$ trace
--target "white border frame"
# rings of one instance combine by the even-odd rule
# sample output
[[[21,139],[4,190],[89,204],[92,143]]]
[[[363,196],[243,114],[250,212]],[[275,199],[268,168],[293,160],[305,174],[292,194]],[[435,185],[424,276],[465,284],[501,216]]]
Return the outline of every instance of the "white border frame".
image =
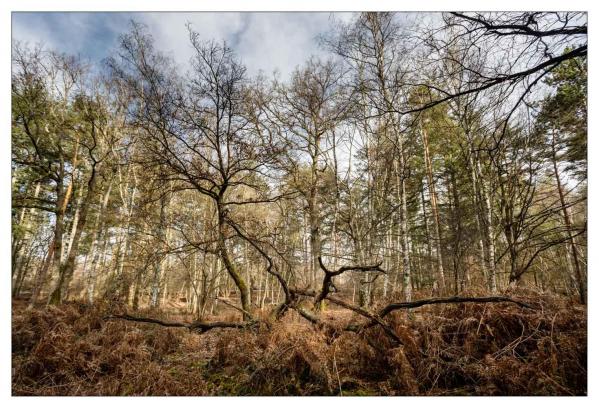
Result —
[[[489,11],[511,10],[515,11],[534,10],[577,10],[589,12],[589,42],[591,46],[588,60],[591,74],[589,78],[589,104],[591,111],[589,118],[589,173],[588,228],[589,294],[596,293],[597,280],[593,276],[593,267],[597,265],[598,255],[596,251],[594,234],[597,230],[593,206],[596,202],[599,165],[594,163],[594,154],[599,152],[595,138],[597,105],[597,84],[595,67],[599,66],[594,48],[595,18],[595,2],[575,0],[539,0],[527,1],[509,0],[486,2],[470,0],[431,0],[407,3],[389,0],[302,0],[263,0],[251,2],[244,0],[193,1],[187,0],[53,0],[33,0],[5,1],[0,3],[0,56],[1,60],[0,91],[4,103],[0,104],[0,170],[0,216],[3,221],[0,231],[0,259],[3,275],[0,279],[3,292],[0,298],[1,321],[0,400],[9,406],[32,406],[46,408],[50,406],[70,407],[93,406],[102,407],[107,404],[125,405],[135,401],[147,406],[164,408],[164,404],[199,404],[211,406],[235,406],[239,404],[264,407],[268,406],[305,407],[309,405],[328,405],[340,403],[358,407],[371,404],[390,406],[406,405],[431,406],[444,408],[448,405],[463,407],[497,406],[503,408],[507,405],[541,404],[546,407],[573,404],[585,406],[597,406],[597,354],[593,340],[596,340],[596,305],[593,296],[589,296],[588,357],[588,397],[569,398],[565,397],[515,397],[511,398],[475,397],[406,397],[399,399],[392,397],[348,398],[331,400],[326,397],[299,398],[287,397],[184,397],[168,400],[157,397],[138,397],[134,400],[116,397],[97,398],[75,397],[11,397],[11,357],[8,352],[11,346],[11,334],[10,255],[10,190],[10,64],[11,12],[16,11],[381,11],[385,10],[414,11],[482,10]]]

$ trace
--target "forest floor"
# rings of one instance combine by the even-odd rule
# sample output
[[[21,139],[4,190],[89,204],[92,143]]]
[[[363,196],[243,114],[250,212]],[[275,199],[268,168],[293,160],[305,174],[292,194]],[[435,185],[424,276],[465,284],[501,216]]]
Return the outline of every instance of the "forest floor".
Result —
[[[391,345],[381,330],[375,327],[360,333],[323,331],[315,328],[291,312],[281,321],[251,329],[215,329],[200,335],[189,330],[104,318],[115,311],[116,306],[104,304],[92,307],[74,301],[61,306],[28,310],[23,302],[12,302],[12,395],[400,395],[587,395],[587,308],[567,299],[523,290],[509,295],[536,307],[528,310],[507,303],[442,305],[425,306],[412,312],[395,312],[386,319],[404,344],[398,347]],[[354,317],[344,311],[327,310],[322,317],[331,324],[340,327]],[[182,317],[144,310],[135,314],[173,320]]]

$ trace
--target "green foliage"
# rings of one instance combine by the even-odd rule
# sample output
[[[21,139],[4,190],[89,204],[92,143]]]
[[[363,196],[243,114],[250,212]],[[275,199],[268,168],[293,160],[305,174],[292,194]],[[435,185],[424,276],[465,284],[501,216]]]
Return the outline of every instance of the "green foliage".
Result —
[[[573,169],[577,163],[586,162],[587,152],[587,62],[586,57],[581,57],[562,62],[544,82],[553,89],[553,93],[540,103],[540,112],[537,119],[539,131],[548,134],[551,139],[551,133],[555,132],[558,145],[563,146],[564,150],[562,159],[571,163]],[[569,48],[563,51],[568,52]]]

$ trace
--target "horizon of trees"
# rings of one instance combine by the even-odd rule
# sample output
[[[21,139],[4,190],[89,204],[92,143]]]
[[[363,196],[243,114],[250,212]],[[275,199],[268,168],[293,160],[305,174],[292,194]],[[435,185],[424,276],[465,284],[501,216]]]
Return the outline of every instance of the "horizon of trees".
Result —
[[[81,298],[90,303],[105,299],[123,302],[135,309],[183,301],[198,320],[212,313],[219,301],[237,303],[244,320],[251,320],[254,311],[272,305],[278,316],[293,307],[308,320],[315,320],[313,312],[298,303],[298,296],[310,296],[316,312],[335,291],[363,311],[386,299],[412,300],[418,294],[455,297],[472,289],[497,294],[514,285],[525,284],[586,301],[587,125],[587,26],[585,13],[520,13],[443,13],[436,23],[399,18],[399,13],[361,13],[348,23],[335,22],[319,42],[329,55],[326,59],[311,58],[285,79],[250,76],[227,43],[203,39],[188,25],[189,42],[194,52],[187,73],[155,45],[147,27],[135,22],[102,64],[93,66],[79,58],[14,42],[12,65],[12,296],[26,298],[31,306]]]

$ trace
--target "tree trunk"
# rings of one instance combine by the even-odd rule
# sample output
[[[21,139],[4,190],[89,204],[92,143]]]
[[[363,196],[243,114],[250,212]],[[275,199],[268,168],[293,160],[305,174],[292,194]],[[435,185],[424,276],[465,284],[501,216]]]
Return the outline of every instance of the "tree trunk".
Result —
[[[13,283],[13,298],[19,295],[21,284],[28,272],[28,267],[24,267],[24,264],[29,265],[29,261],[31,258],[31,250],[27,251],[26,262],[23,261],[23,250],[29,242],[29,247],[31,247],[33,239],[30,232],[31,226],[31,221],[34,217],[36,213],[36,208],[23,208],[20,219],[19,225],[22,225],[24,230],[23,235],[20,239],[15,240],[11,253],[12,253],[12,276],[16,275],[16,278]],[[34,192],[34,198],[38,198],[41,187],[41,183],[37,182]]]
[[[565,198],[559,173],[557,161],[557,155],[555,137],[554,131],[552,134],[552,161],[556,183],[562,209],[564,224],[566,226],[569,246],[571,251],[575,276],[574,277],[578,287],[579,297],[582,304],[586,304],[586,294],[585,283],[578,258],[575,241],[572,235],[572,224],[571,219]]]
[[[479,260],[484,282],[488,285],[489,279],[489,271],[487,270],[488,264],[486,260],[488,258],[485,254],[487,250],[485,246],[485,234],[483,226],[485,222],[483,218],[483,206],[479,187],[479,183],[473,157],[474,153],[471,148],[468,154],[468,165],[470,168],[470,180],[472,185],[473,195],[472,193],[473,206],[475,210],[475,219],[476,229],[478,233]]]
[[[495,246],[493,234],[493,223],[491,201],[489,193],[485,185],[484,179],[482,177],[481,165],[479,160],[476,160],[476,163],[478,179],[480,181],[479,186],[482,197],[484,217],[482,218],[487,250],[486,253],[486,261],[488,273],[489,287],[491,293],[497,293],[496,267],[495,262]]]
[[[221,200],[216,201],[217,206],[218,220],[218,243],[219,253],[226,269],[228,273],[233,280],[240,294],[241,305],[244,310],[251,313],[251,307],[249,295],[249,290],[247,285],[241,274],[240,274],[231,258],[227,248],[225,240],[226,238],[226,230],[225,209]],[[243,320],[249,320],[249,316],[242,312]]]
[[[321,254],[320,220],[318,204],[317,190],[319,182],[318,171],[317,166],[319,138],[314,136],[314,152],[311,151],[311,183],[308,198],[308,213],[310,232],[311,274],[311,281],[313,284],[317,284],[319,267],[318,259]]]
[[[167,236],[166,231],[167,227],[166,222],[167,198],[165,193],[160,197],[160,213],[159,224],[157,230],[158,243],[157,244],[160,249],[157,254],[157,258],[154,262],[154,272],[152,278],[152,282],[150,302],[150,307],[155,308],[159,306],[160,300],[160,293],[161,285],[164,263],[166,258],[167,246],[166,240]]]
[[[67,253],[67,258],[64,266],[60,268],[59,280],[50,298],[50,304],[58,304],[62,302],[64,296],[66,296],[75,268],[75,262],[78,251],[79,242],[87,221],[89,207],[94,196],[97,179],[97,170],[95,164],[92,168],[91,174],[87,184],[87,193],[81,205],[78,223],[80,227],[77,227],[77,219],[73,221],[74,234],[70,243],[72,246]]]
[[[430,201],[434,224],[434,239],[436,251],[437,265],[437,278],[442,291],[445,285],[445,281],[443,265],[442,250],[440,229],[441,231],[439,213],[437,203],[437,198],[434,180],[432,161],[430,155],[428,135],[421,118],[421,122],[420,124],[423,144],[425,164],[428,184],[429,201]]]
[[[55,215],[55,223],[53,245],[52,251],[53,257],[52,266],[50,269],[51,276],[53,276],[55,270],[59,276],[58,280],[57,287],[61,285],[64,278],[62,265],[61,264],[61,258],[63,246],[64,215],[70,194],[69,192],[72,186],[72,183],[68,188],[66,193],[63,193],[62,183],[58,183],[57,188],[57,209]],[[59,293],[53,291],[48,300],[48,304],[56,304],[60,303]]]
[[[400,177],[401,193],[400,222],[400,232],[402,239],[401,243],[403,260],[403,277],[404,297],[406,301],[411,301],[412,297],[411,267],[410,262],[410,253],[409,255],[410,248],[409,237],[407,201],[405,183],[405,178],[403,175]],[[404,169],[405,163],[402,150],[400,152],[399,156],[401,161],[400,165],[400,169]]]
[[[423,220],[425,228],[425,236],[427,255],[427,269],[429,270],[429,274],[433,275],[432,274],[433,267],[432,262],[432,247],[431,243],[432,239],[430,233],[430,229],[428,221],[428,215],[426,209],[426,205],[424,193],[424,183],[422,183],[421,191],[421,204],[423,215]],[[433,281],[433,293],[438,294],[438,289],[439,280],[429,275]]]
[[[87,274],[87,302],[92,305],[95,292],[96,275],[97,267],[100,255],[100,242],[104,231],[105,219],[101,217],[105,212],[110,196],[112,188],[112,181],[110,181],[107,189],[103,197],[100,209],[97,215],[95,224],[93,241],[90,250],[90,254],[92,254],[92,261]]]

